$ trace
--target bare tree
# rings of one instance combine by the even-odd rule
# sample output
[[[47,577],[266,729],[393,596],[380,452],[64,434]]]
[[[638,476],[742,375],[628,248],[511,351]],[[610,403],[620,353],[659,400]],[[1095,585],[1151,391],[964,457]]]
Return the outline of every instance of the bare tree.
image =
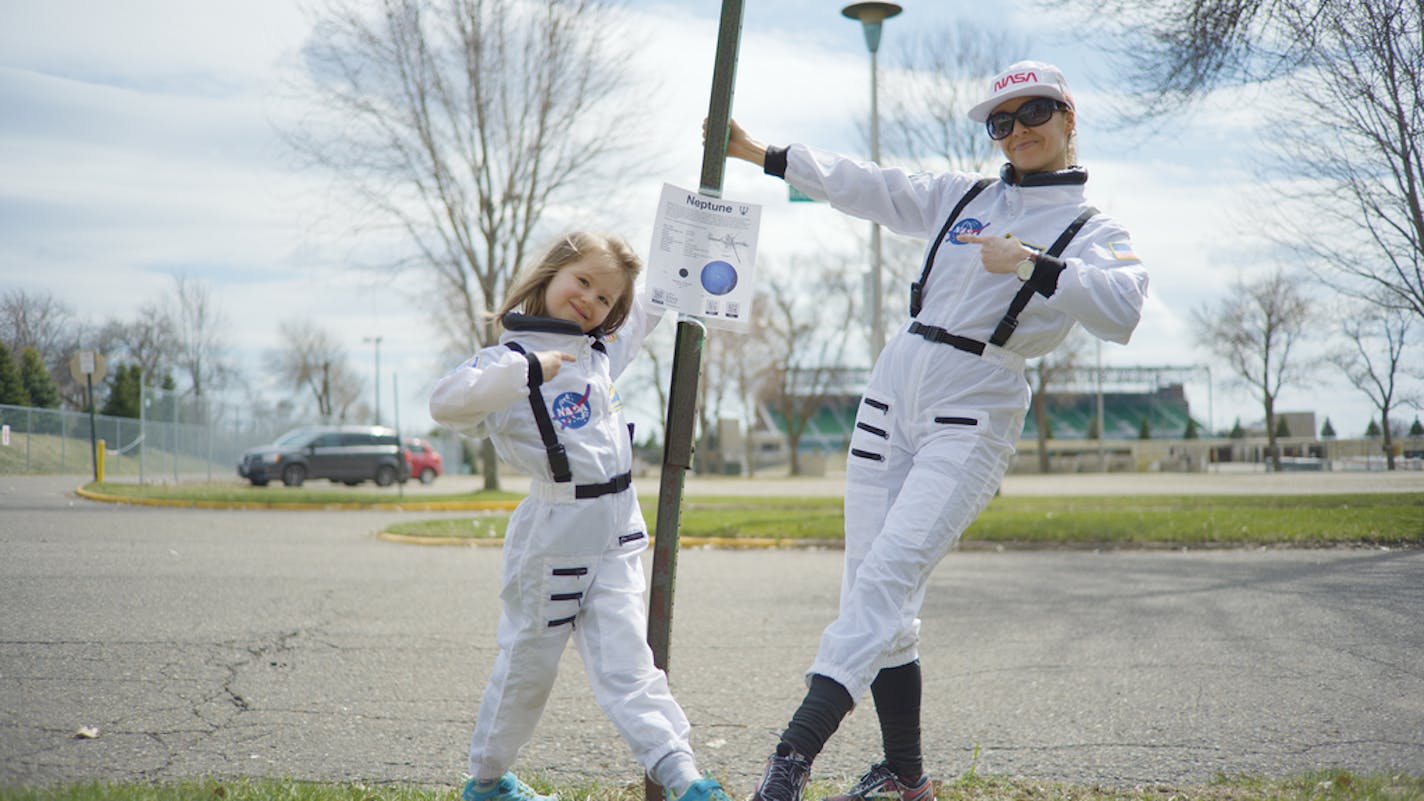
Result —
[[[233,368],[225,360],[225,349],[221,330],[225,324],[224,316],[213,299],[209,285],[175,274],[171,301],[164,311],[173,339],[173,355],[175,366],[185,374],[189,384],[188,391],[196,398],[203,398],[207,390],[218,389],[233,375]]]
[[[77,318],[71,308],[48,292],[30,293],[13,288],[0,297],[0,340],[8,344],[14,353],[20,354],[28,347],[34,347],[57,382],[63,400],[73,408],[82,409],[86,403],[85,386],[74,381],[67,367],[68,360],[91,338],[91,328]]]
[[[1026,40],[1016,34],[967,21],[940,29],[924,29],[909,34],[906,44],[899,49],[893,80],[884,81],[880,110],[882,125],[882,151],[887,157],[921,169],[948,169],[980,173],[999,156],[998,148],[984,134],[983,126],[967,118],[967,110],[981,99],[982,84],[1006,65],[1005,54],[1026,51]]]
[[[1270,204],[1281,212],[1268,229],[1338,290],[1371,303],[1405,309],[1424,319],[1424,2],[1409,0],[1109,0],[1093,14],[1094,31],[1099,33],[1105,21],[1117,29],[1107,40],[1121,43],[1124,81],[1137,89],[1149,114],[1182,106],[1221,87],[1272,81],[1272,95],[1287,97],[1264,123],[1274,155],[1267,178],[1293,202]]]
[[[158,387],[166,376],[170,376],[176,349],[170,320],[159,304],[151,302],[142,305],[136,317],[130,320],[110,319],[101,326],[96,337],[96,347],[115,365],[121,359],[139,368],[142,386]]]
[[[362,392],[362,382],[351,366],[349,356],[327,332],[306,321],[290,320],[280,324],[279,329],[283,345],[274,355],[280,376],[298,394],[309,393],[316,406],[317,412],[323,421],[345,420],[348,412]]]
[[[754,303],[754,319],[761,341],[765,343],[772,363],[762,382],[761,398],[785,420],[791,475],[801,475],[800,443],[812,419],[831,397],[848,393],[847,369],[843,367],[852,326],[846,324],[857,317],[858,276],[847,259],[828,263],[807,259],[794,259],[785,274],[768,276],[764,296]]]
[[[1293,349],[1304,339],[1314,316],[1311,305],[1300,287],[1282,271],[1277,270],[1267,276],[1250,281],[1238,280],[1230,288],[1226,299],[1216,306],[1206,305],[1194,311],[1198,345],[1228,362],[1237,379],[1254,392],[1263,404],[1271,460],[1274,469],[1280,470],[1280,454],[1277,445],[1275,403],[1283,387],[1301,378],[1305,369],[1304,365],[1291,359]]]
[[[1331,286],[1350,296],[1388,308],[1407,310],[1424,322],[1424,4],[1416,0],[1350,0],[1322,5],[1317,14],[1327,25],[1297,19],[1293,27],[1303,33],[1310,22],[1329,51],[1348,54],[1348,58],[1316,57],[1286,84],[1301,112],[1293,116],[1302,124],[1272,127],[1271,142],[1276,151],[1275,165],[1292,171],[1303,180],[1278,182],[1287,202],[1272,205],[1277,211],[1272,239],[1304,256],[1303,262]]]
[[[632,41],[613,16],[614,0],[325,0],[317,10],[315,30],[304,51],[309,80],[305,96],[319,118],[287,133],[290,142],[310,163],[332,171],[369,211],[401,232],[413,247],[412,255],[392,266],[424,269],[446,307],[447,329],[466,354],[495,339],[494,311],[553,205],[581,199],[579,193],[610,186],[635,155],[625,122],[638,114],[626,75]],[[487,489],[498,487],[497,460],[487,441],[481,459]]]
[[[1050,473],[1047,439],[1051,432],[1047,404],[1050,386],[1076,374],[1083,365],[1090,337],[1080,328],[1075,326],[1069,336],[1053,351],[1033,361],[1026,372],[1032,388],[1031,411],[1035,420],[1039,473]]]
[[[1315,58],[1348,56],[1331,52],[1325,41],[1326,7],[1359,0],[1194,0],[1102,0],[1096,4],[1082,6],[1084,26],[1116,53],[1124,67],[1117,71],[1122,87],[1135,91],[1148,115],[1182,108],[1219,88],[1270,81],[1286,75]]]
[[[1401,310],[1367,306],[1358,312],[1344,315],[1343,332],[1348,343],[1347,347],[1333,355],[1331,360],[1343,373],[1353,386],[1365,394],[1380,413],[1383,436],[1382,447],[1386,456],[1387,470],[1396,469],[1393,449],[1393,428],[1390,413],[1402,405],[1417,405],[1419,400],[1416,396],[1402,392],[1398,382],[1403,366],[1402,357],[1414,318]]]

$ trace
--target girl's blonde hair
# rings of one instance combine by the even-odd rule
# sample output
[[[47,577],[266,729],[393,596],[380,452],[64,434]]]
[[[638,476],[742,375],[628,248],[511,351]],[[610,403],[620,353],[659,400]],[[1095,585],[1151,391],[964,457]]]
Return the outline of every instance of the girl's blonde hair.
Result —
[[[636,277],[642,268],[642,262],[625,240],[615,235],[576,231],[565,235],[553,244],[541,258],[522,271],[509,290],[504,302],[497,312],[499,318],[510,311],[519,310],[526,314],[546,317],[545,291],[557,273],[567,265],[587,258],[604,259],[609,267],[618,270],[624,280],[623,289],[613,303],[600,329],[606,334],[614,333],[627,319],[633,300],[633,289]]]

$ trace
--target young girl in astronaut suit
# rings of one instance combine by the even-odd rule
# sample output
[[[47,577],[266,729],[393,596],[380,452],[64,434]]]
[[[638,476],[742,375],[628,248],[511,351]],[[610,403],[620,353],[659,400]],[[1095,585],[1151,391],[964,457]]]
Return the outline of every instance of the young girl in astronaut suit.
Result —
[[[1101,338],[1125,344],[1139,319],[1149,281],[1124,227],[1088,206],[1082,191],[1088,175],[1075,161],[1076,108],[1061,71],[1046,63],[1020,61],[996,75],[969,117],[985,126],[1008,160],[996,181],[967,173],[910,174],[799,145],[769,148],[732,123],[727,155],[755,163],[809,195],[846,212],[928,240],[924,274],[912,294],[912,319],[887,345],[874,366],[850,442],[845,501],[845,566],[838,617],[825,630],[807,677],[808,691],[766,765],[752,801],[800,801],[812,761],[855,702],[871,691],[880,725],[885,756],[845,793],[827,801],[934,801],[934,788],[923,768],[920,735],[921,676],[917,648],[921,609],[930,573],[994,494],[1010,462],[1029,401],[1024,362],[1057,347],[1076,323]]]
[[[477,713],[464,801],[547,801],[508,771],[521,747],[529,740],[547,700],[565,644],[572,638],[584,662],[596,699],[651,777],[679,801],[731,801],[716,780],[699,776],[689,743],[690,725],[646,643],[645,583],[641,557],[648,540],[639,504],[630,486],[631,442],[612,381],[623,371],[659,318],[644,308],[633,288],[642,263],[623,239],[580,231],[564,237],[515,283],[499,312],[505,330],[499,344],[485,348],[438,382],[429,403],[433,419],[466,435],[489,435],[502,459],[532,477],[530,494],[513,513],[505,536],[497,658]]]

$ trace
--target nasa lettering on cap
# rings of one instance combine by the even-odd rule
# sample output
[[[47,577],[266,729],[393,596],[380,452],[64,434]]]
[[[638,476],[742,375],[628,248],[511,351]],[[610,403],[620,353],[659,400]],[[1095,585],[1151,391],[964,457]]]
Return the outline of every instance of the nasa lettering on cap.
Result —
[[[970,109],[968,115],[972,121],[983,123],[998,105],[1009,99],[1024,96],[1038,96],[1054,98],[1067,104],[1071,108],[1075,106],[1065,78],[1060,70],[1052,65],[1034,61],[1020,61],[1010,66],[995,76],[990,84],[987,98]]]

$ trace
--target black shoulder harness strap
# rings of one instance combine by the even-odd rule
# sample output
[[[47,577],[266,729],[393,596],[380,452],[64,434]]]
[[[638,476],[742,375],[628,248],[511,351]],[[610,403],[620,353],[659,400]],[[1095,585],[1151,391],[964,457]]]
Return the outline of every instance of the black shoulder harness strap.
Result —
[[[1036,290],[1031,281],[1025,281],[1012,301],[1008,310],[1001,320],[989,341],[993,345],[1002,347],[1006,343],[1017,327],[1019,315],[1027,304]],[[1059,257],[1086,222],[1098,213],[1096,208],[1089,207],[1078,216],[1062,233],[1044,254],[1055,258]]]
[[[564,483],[572,481],[572,474],[565,447],[559,442],[539,385],[531,383],[529,390],[529,399],[534,418],[544,445],[554,481]],[[536,357],[527,353],[523,347],[514,342],[505,342],[505,346],[514,352],[524,355],[532,362]]]
[[[976,182],[958,202],[949,215],[934,242],[927,256],[919,281],[911,284],[910,293],[910,313],[912,317],[917,316],[922,306],[924,290],[938,250],[949,230],[969,203],[995,180],[985,177]]]

